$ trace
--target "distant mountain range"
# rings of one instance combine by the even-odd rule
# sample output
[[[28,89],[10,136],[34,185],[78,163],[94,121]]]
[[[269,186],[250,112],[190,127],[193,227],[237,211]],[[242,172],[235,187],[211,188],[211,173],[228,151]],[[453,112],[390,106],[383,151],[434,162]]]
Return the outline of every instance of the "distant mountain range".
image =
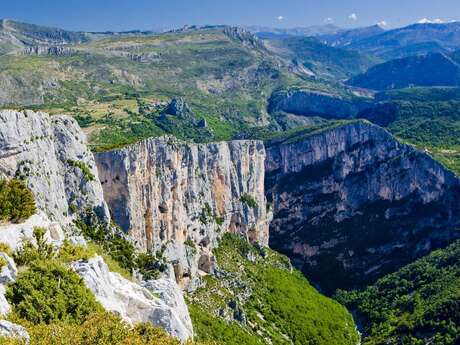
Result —
[[[393,60],[374,66],[364,73],[356,76],[347,81],[347,84],[363,88],[378,90],[399,89],[414,86],[456,86],[460,85],[460,66],[453,58],[441,53],[428,53],[430,54],[419,56],[412,56],[400,59]]]

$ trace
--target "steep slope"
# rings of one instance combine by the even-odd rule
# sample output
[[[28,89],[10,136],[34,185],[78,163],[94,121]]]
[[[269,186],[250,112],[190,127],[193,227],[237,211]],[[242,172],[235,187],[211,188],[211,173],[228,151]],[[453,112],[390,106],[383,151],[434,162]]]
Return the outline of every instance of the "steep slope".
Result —
[[[254,344],[286,344],[357,345],[359,338],[350,314],[337,303],[319,294],[298,271],[292,269],[288,259],[267,248],[254,247],[235,235],[226,234],[215,252],[219,272],[214,276],[205,277],[206,285],[189,296],[188,300],[198,340],[215,340],[225,345]]]
[[[454,175],[428,156],[396,141],[388,132],[374,125],[359,121],[319,131],[294,134],[287,138],[274,140],[267,149],[266,170],[266,191],[268,200],[272,203],[274,219],[270,227],[270,246],[290,257],[295,265],[328,293],[337,288],[357,287],[373,281],[437,247],[445,245],[459,236],[460,208],[456,200],[460,189],[460,183]]]
[[[101,218],[106,220],[110,219],[107,206],[103,198],[102,188],[99,181],[93,154],[89,150],[86,145],[86,139],[75,120],[66,116],[56,116],[52,117],[44,113],[29,111],[20,112],[12,111],[0,111],[0,178],[18,178],[25,181],[34,194],[38,209],[51,221],[63,223],[67,222],[88,208],[93,209]]]
[[[424,56],[415,56],[389,61],[370,68],[367,72],[356,76],[347,81],[347,84],[358,87],[377,90],[398,89],[413,86],[456,86],[460,85],[460,65],[446,55],[438,53],[431,53]]]
[[[458,344],[460,340],[460,247],[459,241],[445,249],[434,251],[429,255],[381,279],[375,284],[362,291],[352,292],[341,292],[336,296],[340,301],[356,312],[364,328],[364,344],[390,344],[413,343],[448,345]]]
[[[279,112],[283,112],[308,117],[319,116],[328,119],[345,119],[352,118],[362,110],[368,108],[371,104],[371,99],[363,97],[359,97],[351,93],[344,93],[324,92],[315,90],[303,89],[292,89],[288,90],[283,90],[273,93],[269,100],[268,111],[272,114]]]
[[[264,191],[264,170],[265,150],[261,141],[240,141],[203,144],[191,144],[169,137],[157,139],[150,139],[124,149],[97,154],[96,159],[105,197],[115,221],[119,225],[135,239],[142,248],[162,253],[175,267],[176,279],[187,285],[191,277],[196,278],[197,271],[209,273],[214,269],[212,250],[217,244],[218,239],[226,232],[239,233],[250,241],[264,246],[268,244],[268,225],[272,216],[267,212]]]

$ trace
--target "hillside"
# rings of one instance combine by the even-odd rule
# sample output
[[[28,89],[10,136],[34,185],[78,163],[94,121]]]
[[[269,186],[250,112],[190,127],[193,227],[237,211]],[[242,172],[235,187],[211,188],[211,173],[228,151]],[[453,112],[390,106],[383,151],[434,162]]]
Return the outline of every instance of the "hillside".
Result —
[[[66,113],[76,117],[89,135],[91,144],[98,150],[124,145],[146,137],[169,133],[185,138],[203,141],[229,139],[236,133],[248,127],[266,125],[275,121],[266,113],[267,100],[273,90],[291,85],[301,85],[321,90],[331,88],[327,83],[312,79],[292,68],[278,57],[267,51],[257,38],[243,29],[220,26],[216,27],[192,28],[161,34],[132,33],[100,37],[78,44],[69,44],[56,48],[40,46],[25,53],[21,51],[0,56],[2,67],[0,74],[0,103],[5,107],[26,107],[43,110],[53,113]],[[173,97],[183,97],[193,114],[196,132],[201,132],[196,124],[201,123],[209,128],[204,135],[200,133],[188,136],[188,129],[192,125],[175,117],[168,118],[166,123],[160,117]],[[64,31],[42,36],[68,37]]]
[[[361,291],[347,292],[339,292],[336,297],[340,301],[356,312],[362,324],[364,335],[364,345],[395,344],[417,344],[454,345],[460,341],[460,248],[460,242],[456,242],[447,248],[433,252],[429,255],[381,279],[374,284]]]
[[[460,85],[460,65],[446,55],[438,53],[429,53],[431,54],[420,56],[415,56],[389,61],[370,68],[367,72],[356,76],[348,80],[347,84],[358,87],[377,90],[398,89],[416,86],[423,86],[427,87],[434,86],[456,86]]]
[[[379,61],[359,52],[345,50],[338,48],[331,47],[322,43],[318,39],[309,37],[288,37],[280,39],[265,39],[264,41],[269,49],[274,53],[299,65],[311,71],[316,75],[325,78],[341,80],[365,71]]]

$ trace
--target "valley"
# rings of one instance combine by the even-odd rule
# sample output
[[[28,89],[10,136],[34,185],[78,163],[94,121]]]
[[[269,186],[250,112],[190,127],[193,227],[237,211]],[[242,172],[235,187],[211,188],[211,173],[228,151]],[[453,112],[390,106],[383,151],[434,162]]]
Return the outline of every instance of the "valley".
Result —
[[[329,344],[417,344],[456,345],[460,338],[458,308],[460,213],[460,144],[459,139],[460,73],[458,23],[420,24],[386,30],[379,26],[343,30],[333,25],[282,30],[263,27],[189,26],[168,31],[78,32],[33,25],[5,19],[0,24],[0,344],[48,344],[54,336],[62,345],[72,344],[69,333],[82,344]]]

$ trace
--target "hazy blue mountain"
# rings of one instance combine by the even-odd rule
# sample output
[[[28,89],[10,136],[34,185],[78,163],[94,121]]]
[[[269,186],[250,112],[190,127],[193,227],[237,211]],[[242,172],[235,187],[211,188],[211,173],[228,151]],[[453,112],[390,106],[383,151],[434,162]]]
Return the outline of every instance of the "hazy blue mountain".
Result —
[[[422,56],[412,56],[400,59],[392,60],[372,67],[366,72],[356,76],[347,81],[347,84],[358,87],[378,90],[397,89],[414,86],[455,86],[460,85],[460,65],[448,56],[441,53],[432,53]]]

